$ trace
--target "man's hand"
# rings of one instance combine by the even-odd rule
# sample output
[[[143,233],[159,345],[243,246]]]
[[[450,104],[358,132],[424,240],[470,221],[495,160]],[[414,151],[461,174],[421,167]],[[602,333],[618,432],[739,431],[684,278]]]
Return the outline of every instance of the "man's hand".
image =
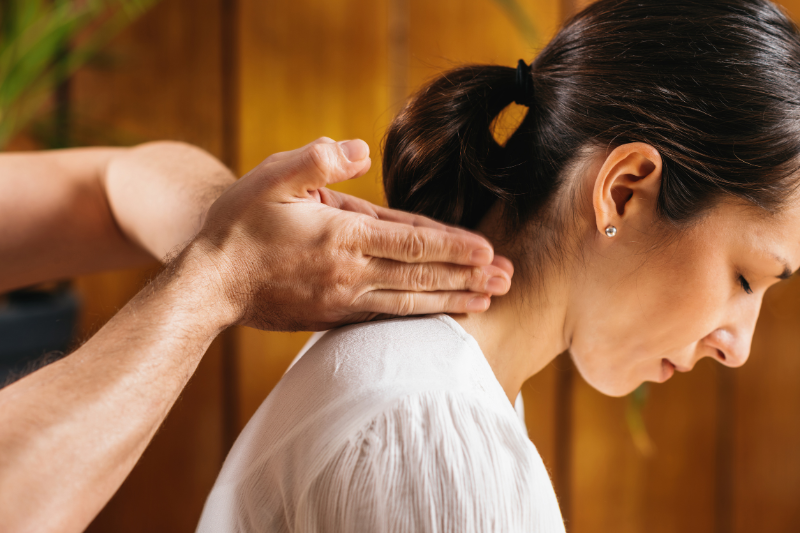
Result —
[[[490,295],[508,292],[513,269],[508,259],[493,256],[492,247],[485,239],[469,232],[440,224],[427,218],[382,208],[352,197],[326,189],[327,185],[363,175],[370,167],[369,148],[362,140],[335,142],[324,137],[300,149],[271,156],[229,188],[211,208],[205,226],[191,247],[193,253],[205,255],[223,290],[222,307],[224,325],[236,323],[271,330],[319,330],[385,315],[479,312],[488,308]]]

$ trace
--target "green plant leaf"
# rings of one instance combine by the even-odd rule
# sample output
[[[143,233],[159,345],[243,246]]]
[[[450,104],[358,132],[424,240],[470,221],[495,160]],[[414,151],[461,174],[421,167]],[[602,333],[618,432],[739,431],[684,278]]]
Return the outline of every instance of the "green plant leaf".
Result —
[[[628,397],[628,401],[626,409],[626,421],[634,444],[637,449],[643,456],[648,457],[652,456],[655,452],[655,447],[646,428],[643,415],[643,410],[646,403],[649,391],[649,387],[647,383],[643,383],[633,392]]]
[[[97,54],[113,36],[155,4],[158,0],[55,0],[44,2],[40,0],[0,0],[0,149],[17,132],[28,124],[47,101],[54,88]]]
[[[494,0],[507,14],[516,27],[519,33],[532,48],[538,46],[539,42],[539,35],[535,25],[525,9],[517,0]]]

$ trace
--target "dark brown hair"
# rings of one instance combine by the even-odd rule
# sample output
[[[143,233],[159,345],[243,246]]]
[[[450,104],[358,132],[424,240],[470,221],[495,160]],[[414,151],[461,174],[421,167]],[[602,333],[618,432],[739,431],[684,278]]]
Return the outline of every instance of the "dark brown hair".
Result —
[[[515,68],[475,65],[449,71],[416,94],[392,123],[385,140],[383,170],[385,190],[390,206],[473,228],[497,199],[503,202],[510,222],[518,225],[532,218],[559,188],[566,166],[586,146],[609,148],[632,142],[645,142],[659,150],[664,164],[658,207],[662,218],[675,224],[690,221],[726,196],[739,198],[771,212],[779,209],[796,185],[800,145],[800,39],[797,28],[779,8],[765,0],[601,0],[570,19],[532,64],[534,97],[525,119],[503,147],[495,141],[490,130],[493,119],[515,98]]]

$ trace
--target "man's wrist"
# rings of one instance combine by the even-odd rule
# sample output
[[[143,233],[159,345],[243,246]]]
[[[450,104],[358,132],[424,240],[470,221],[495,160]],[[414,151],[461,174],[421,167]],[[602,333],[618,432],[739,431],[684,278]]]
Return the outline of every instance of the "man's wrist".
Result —
[[[153,291],[165,291],[176,296],[176,305],[186,312],[197,315],[198,319],[203,321],[203,329],[208,328],[209,333],[215,336],[239,321],[240,313],[229,297],[228,284],[224,276],[219,250],[201,240],[195,239],[184,248],[179,255],[165,265],[164,270],[153,283]]]

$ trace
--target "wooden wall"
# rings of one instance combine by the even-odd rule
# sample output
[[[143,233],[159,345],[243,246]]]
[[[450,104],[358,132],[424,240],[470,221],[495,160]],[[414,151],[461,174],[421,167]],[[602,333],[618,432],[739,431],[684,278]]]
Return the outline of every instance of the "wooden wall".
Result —
[[[379,203],[382,199],[379,177],[380,138],[405,96],[441,70],[463,62],[493,62],[513,66],[518,58],[532,58],[567,15],[585,3],[581,0],[524,0],[540,36],[537,43],[526,43],[495,2],[488,0],[301,0],[286,2],[258,0],[165,0],[110,47],[118,59],[118,68],[81,71],[74,84],[74,109],[83,118],[113,127],[125,139],[177,138],[198,144],[243,173],[274,152],[292,149],[324,134],[337,139],[361,137],[371,144],[374,168],[363,178],[336,187]],[[627,399],[606,398],[585,385],[565,355],[523,386],[530,433],[553,476],[570,532],[668,532],[767,533],[800,530],[800,425],[794,422],[800,403],[800,334],[794,325],[800,316],[800,282],[794,279],[773,289],[768,295],[747,366],[734,372],[706,360],[693,372],[652,388],[643,413],[655,450],[646,457],[633,444],[626,421]],[[91,527],[91,531],[190,531],[234,433],[243,426],[280,377],[308,334],[275,334],[239,328],[214,345],[181,400],[128,481]],[[86,302],[85,333],[97,328],[141,286],[148,272],[130,272],[88,277],[79,281]],[[784,2],[800,16],[800,0]]]
[[[78,141],[88,137],[96,142],[136,142],[164,138],[183,140],[199,146],[224,159],[222,62],[221,52],[220,3],[216,0],[168,0],[161,3],[116,40],[109,49],[104,68],[83,69],[72,82],[72,124]],[[206,495],[212,486],[224,458],[224,406],[222,340],[217,340],[211,347],[182,396],[127,481],[89,528],[90,532],[171,532],[194,531]],[[156,270],[152,269],[95,275],[76,280],[84,301],[82,328],[84,337],[95,331],[132,297]]]

